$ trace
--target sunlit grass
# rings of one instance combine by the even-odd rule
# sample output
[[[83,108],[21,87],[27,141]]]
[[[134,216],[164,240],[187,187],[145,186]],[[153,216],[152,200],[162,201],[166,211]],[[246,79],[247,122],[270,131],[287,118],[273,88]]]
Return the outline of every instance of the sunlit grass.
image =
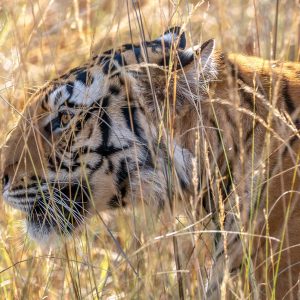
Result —
[[[92,55],[131,41],[139,42],[141,38],[141,23],[144,28],[146,39],[154,38],[162,34],[171,25],[185,26],[189,45],[197,44],[214,37],[220,50],[259,55],[267,59],[274,57],[274,41],[276,35],[276,58],[295,61],[299,60],[300,27],[299,4],[290,0],[279,6],[277,32],[274,27],[276,16],[276,1],[213,0],[209,1],[132,1],[139,4],[139,9],[129,1],[101,1],[85,0],[63,1],[13,1],[5,0],[0,3],[0,145],[5,139],[6,135],[13,127],[20,112],[32,94],[47,81],[83,63]],[[164,221],[164,214],[154,221],[152,216],[134,215],[127,211],[114,212],[111,216],[101,215],[105,222],[96,215],[80,233],[54,249],[42,249],[28,239],[21,221],[23,216],[14,210],[10,209],[0,201],[0,299],[170,299],[178,298],[178,273],[181,274],[187,299],[201,299],[209,267],[212,262],[211,252],[212,246],[211,236],[214,229],[209,224],[207,233],[202,233],[206,220],[204,215],[202,221],[179,214],[172,222]],[[182,263],[180,271],[176,266],[172,238],[164,235],[175,231],[179,242],[179,253]],[[191,234],[180,235],[181,229]]]

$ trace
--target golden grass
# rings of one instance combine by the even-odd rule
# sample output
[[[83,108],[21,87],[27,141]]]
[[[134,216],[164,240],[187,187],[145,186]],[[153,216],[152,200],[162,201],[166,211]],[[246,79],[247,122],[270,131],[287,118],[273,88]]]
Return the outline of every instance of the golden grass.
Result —
[[[299,2],[291,0],[280,1],[278,16],[278,30],[274,28],[276,17],[276,1],[264,0],[175,1],[161,0],[120,1],[100,0],[80,0],[50,1],[42,0],[20,1],[1,0],[0,5],[0,144],[4,141],[6,134],[13,126],[18,114],[33,92],[45,82],[84,62],[90,55],[130,41],[139,41],[140,33],[138,21],[142,20],[147,39],[159,36],[169,25],[181,25],[186,27],[189,44],[197,44],[210,38],[216,38],[218,48],[225,50],[259,55],[267,59],[274,57],[299,61],[300,27]],[[173,226],[169,226],[161,219],[153,220],[149,216],[146,227],[142,218],[136,217],[136,224],[131,214],[120,212],[106,220],[109,231],[97,216],[91,220],[81,236],[70,240],[58,249],[40,249],[24,235],[20,221],[23,217],[14,210],[7,208],[1,200],[0,231],[0,299],[91,299],[95,298],[110,299],[171,299],[178,298],[178,284],[176,273],[181,272],[187,299],[194,298],[200,299],[202,288],[205,283],[204,272],[199,272],[199,265],[209,264],[210,239],[201,237],[196,243],[196,249],[188,263],[180,270],[176,270],[171,238],[154,238],[172,231]],[[195,243],[193,233],[179,238],[179,248],[181,253],[185,253],[185,238]],[[184,219],[177,222],[177,228],[181,229],[191,224],[190,220]],[[134,10],[133,2],[139,4],[140,10]],[[276,35],[276,54],[272,51]]]

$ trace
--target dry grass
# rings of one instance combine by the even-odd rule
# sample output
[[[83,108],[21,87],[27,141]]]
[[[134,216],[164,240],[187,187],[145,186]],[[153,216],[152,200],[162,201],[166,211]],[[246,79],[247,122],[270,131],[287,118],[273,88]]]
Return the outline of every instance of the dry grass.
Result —
[[[139,3],[140,11],[135,11],[131,1],[57,0],[48,1],[44,0],[16,1],[0,0],[0,144],[4,141],[6,134],[13,126],[18,114],[33,92],[45,82],[84,62],[91,55],[132,40],[139,41],[140,31],[138,24],[139,12],[145,30],[146,38],[153,38],[159,35],[170,25],[182,25],[186,27],[189,44],[197,44],[212,37],[216,39],[218,48],[228,51],[241,52],[259,55],[265,58],[277,57],[294,61],[300,60],[300,26],[299,3],[295,0],[280,0],[277,31],[275,30],[276,18],[276,1],[266,0],[234,0],[188,1],[148,0],[133,1]],[[209,239],[199,238],[194,256],[180,270],[176,270],[171,238],[154,239],[158,236],[172,230],[173,226],[164,223],[163,216],[158,220],[147,219],[147,227],[139,217],[135,223],[131,214],[117,213],[107,220],[109,231],[98,216],[91,220],[81,236],[54,250],[47,249],[41,250],[22,233],[21,214],[7,208],[1,200],[0,231],[0,299],[90,299],[94,298],[113,299],[171,299],[178,298],[178,284],[176,273],[182,272],[186,298],[201,298],[201,287],[204,283],[203,272],[198,272],[200,264],[209,263]],[[190,224],[190,219],[178,220],[178,230]],[[184,254],[184,239],[179,237],[180,251]],[[184,238],[195,241],[192,233]]]

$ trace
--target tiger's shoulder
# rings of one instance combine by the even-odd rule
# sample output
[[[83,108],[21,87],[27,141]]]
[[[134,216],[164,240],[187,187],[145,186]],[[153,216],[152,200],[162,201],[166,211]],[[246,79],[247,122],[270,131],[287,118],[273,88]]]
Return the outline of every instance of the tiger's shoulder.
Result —
[[[229,53],[227,57],[228,62],[237,66],[240,71],[244,73],[244,76],[249,76],[253,77],[253,73],[257,73],[258,75],[265,76],[275,76],[282,77],[286,79],[300,83],[300,62],[295,62],[280,60],[268,60],[258,57],[253,56],[249,56],[239,53]]]
[[[299,97],[300,93],[300,63],[281,60],[267,60],[259,57],[249,56],[239,53],[234,53],[224,54],[216,53],[215,58],[217,63],[218,75],[218,80],[222,81],[217,87],[218,93],[221,93],[224,88],[224,83],[228,89],[228,80],[224,80],[230,77],[231,84],[229,84],[229,89],[231,92],[235,86],[243,94],[243,98],[258,97],[270,103],[274,100],[276,101],[276,105],[280,110],[284,110],[291,115],[297,110],[298,104],[300,101]]]

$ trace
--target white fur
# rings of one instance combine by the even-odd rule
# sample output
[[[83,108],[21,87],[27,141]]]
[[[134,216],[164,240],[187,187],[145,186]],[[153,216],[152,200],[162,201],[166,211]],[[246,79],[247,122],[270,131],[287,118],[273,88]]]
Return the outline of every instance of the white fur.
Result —
[[[89,106],[96,101],[101,97],[104,95],[103,87],[104,85],[104,78],[101,72],[97,71],[99,72],[93,74],[94,80],[92,84],[88,86],[84,84],[80,81],[75,81],[74,87],[73,94],[69,102],[74,103],[78,105],[85,105]]]
[[[169,44],[173,43],[171,42],[175,40],[177,36],[175,35],[173,34],[175,33],[170,32],[158,38],[157,41],[163,41]]]
[[[59,100],[58,105],[59,105],[68,99],[69,95],[70,96],[68,92],[67,93],[66,85],[61,85],[50,94],[49,96],[48,105],[54,108],[55,106],[55,99],[58,93],[61,92],[61,98]]]

